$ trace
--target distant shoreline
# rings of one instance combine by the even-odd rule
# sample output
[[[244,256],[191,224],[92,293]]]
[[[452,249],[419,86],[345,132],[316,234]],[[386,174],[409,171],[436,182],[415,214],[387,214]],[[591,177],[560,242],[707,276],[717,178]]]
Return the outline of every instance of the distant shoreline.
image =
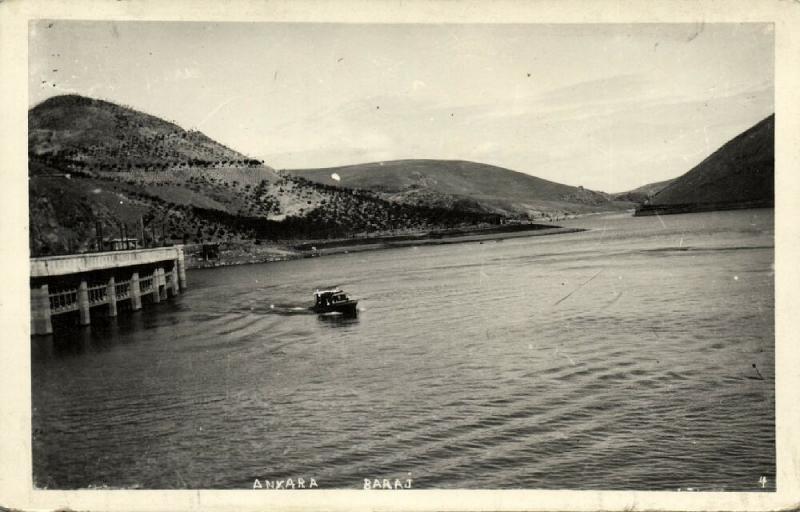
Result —
[[[774,208],[774,201],[771,199],[742,202],[741,201],[731,202],[692,203],[672,204],[654,204],[643,205],[635,210],[634,216],[638,217],[643,216],[664,215],[690,213],[700,213],[714,211],[720,211],[744,209],[769,208]]]
[[[489,241],[501,241],[508,238],[555,235],[586,231],[586,229],[537,224],[508,226],[503,229],[494,228],[458,230],[449,232],[422,233],[414,235],[400,235],[369,238],[326,240],[311,242],[302,242],[292,247],[280,248],[276,246],[265,247],[261,254],[239,255],[226,255],[223,251],[218,259],[210,261],[200,261],[195,257],[187,258],[187,269],[204,269],[238,265],[266,263],[378,250],[427,245],[443,245]],[[253,243],[252,248],[259,247]]]
[[[491,240],[501,241],[507,238],[514,238],[572,233],[586,230],[581,228],[568,228],[557,226],[552,227],[502,232],[484,232],[476,231],[468,234],[433,237],[429,235],[411,239],[389,240],[374,242],[366,240],[357,241],[351,245],[340,245],[304,252],[304,257],[309,257],[375,250],[426,245],[443,245],[486,241]]]

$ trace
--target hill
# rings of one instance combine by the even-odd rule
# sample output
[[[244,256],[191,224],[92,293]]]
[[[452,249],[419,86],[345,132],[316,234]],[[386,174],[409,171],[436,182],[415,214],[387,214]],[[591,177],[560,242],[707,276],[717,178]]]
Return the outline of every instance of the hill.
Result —
[[[51,97],[29,111],[29,155],[44,160],[58,158],[76,167],[100,171],[161,170],[172,168],[238,166],[254,166],[262,164],[214,141],[199,131],[183,129],[177,125],[147,114],[106,101],[74,95]]]
[[[620,201],[625,201],[637,203],[643,203],[659,192],[673,182],[675,180],[673,179],[647,184],[625,192],[617,193],[612,195],[613,198]]]
[[[774,205],[774,113],[729,141],[692,169],[662,189],[637,211],[637,215],[757,207],[770,207]]]
[[[306,169],[292,169],[285,172],[316,182],[332,186],[365,189],[379,193],[388,200],[404,204],[431,204],[449,207],[456,205],[476,211],[493,212],[511,216],[538,217],[630,208],[632,204],[628,202],[617,202],[610,195],[578,187],[569,186],[500,167],[474,162],[455,160],[398,160],[328,168]],[[333,175],[338,175],[339,180],[334,180]]]
[[[105,101],[70,95],[51,98],[29,110],[29,215],[31,255],[42,255],[97,250],[97,231],[107,239],[129,234],[150,243],[253,242],[265,240],[280,244],[309,239],[376,236],[459,227],[497,225],[502,219],[498,214],[455,207],[399,204],[370,191],[337,188],[278,173],[261,162],[221,145],[200,132],[188,130],[148,114]]]

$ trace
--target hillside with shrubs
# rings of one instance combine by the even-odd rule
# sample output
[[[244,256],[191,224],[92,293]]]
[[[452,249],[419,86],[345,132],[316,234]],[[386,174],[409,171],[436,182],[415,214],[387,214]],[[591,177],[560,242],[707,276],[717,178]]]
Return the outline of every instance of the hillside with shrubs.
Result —
[[[66,163],[75,168],[90,171],[109,171],[118,172],[138,170],[157,171],[172,169],[207,168],[230,166],[257,166],[264,163],[250,158],[220,144],[196,130],[185,130],[177,125],[159,118],[105,101],[76,95],[51,97],[29,111],[28,133],[29,155],[49,163]]]
[[[371,190],[394,202],[415,205],[433,205],[484,212],[492,212],[511,217],[535,219],[633,208],[633,203],[615,198],[608,194],[587,189],[581,186],[571,186],[542,179],[529,174],[482,163],[459,160],[421,159],[408,159],[376,162],[328,168],[293,169],[288,172],[315,182],[335,186]]]
[[[465,205],[408,204],[391,201],[372,191],[337,187],[276,171],[261,162],[219,144],[198,131],[189,131],[156,117],[104,101],[71,95],[50,98],[29,111],[29,189],[30,243],[32,256],[99,250],[98,232],[105,238],[135,237],[147,245],[178,243],[197,244],[210,242],[291,244],[299,240],[382,236],[470,226],[481,227],[499,224],[504,216]]]

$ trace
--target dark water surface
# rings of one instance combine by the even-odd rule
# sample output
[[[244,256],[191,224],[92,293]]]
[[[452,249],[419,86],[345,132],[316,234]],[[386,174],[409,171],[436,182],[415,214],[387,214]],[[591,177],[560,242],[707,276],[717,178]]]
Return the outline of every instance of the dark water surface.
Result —
[[[39,487],[251,488],[255,479],[314,478],[321,488],[360,486],[364,478],[412,478],[414,488],[642,489],[761,490],[760,476],[767,477],[765,490],[775,490],[773,210],[757,210],[633,218],[629,214],[573,220],[563,224],[592,228],[584,233],[379,251],[277,263],[188,272],[189,289],[177,299],[120,317],[115,325],[96,324],[82,333],[32,339],[34,480]],[[361,300],[358,319],[321,317],[292,310],[308,304],[315,286],[338,284]]]

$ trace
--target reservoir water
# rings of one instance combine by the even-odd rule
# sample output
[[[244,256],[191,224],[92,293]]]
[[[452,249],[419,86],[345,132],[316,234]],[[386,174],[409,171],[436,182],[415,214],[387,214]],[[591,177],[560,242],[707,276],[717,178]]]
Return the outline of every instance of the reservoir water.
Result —
[[[360,488],[365,478],[412,479],[414,488],[495,488],[641,490],[775,490],[774,255],[773,209],[634,218],[624,214],[573,219],[560,225],[590,228],[580,233],[356,253],[278,263],[189,271],[189,289],[176,299],[119,318],[113,325],[95,321],[90,329],[32,339],[33,474],[37,487],[252,488],[254,480],[314,479],[320,488]],[[361,300],[358,319],[303,314],[317,286],[338,285]]]

